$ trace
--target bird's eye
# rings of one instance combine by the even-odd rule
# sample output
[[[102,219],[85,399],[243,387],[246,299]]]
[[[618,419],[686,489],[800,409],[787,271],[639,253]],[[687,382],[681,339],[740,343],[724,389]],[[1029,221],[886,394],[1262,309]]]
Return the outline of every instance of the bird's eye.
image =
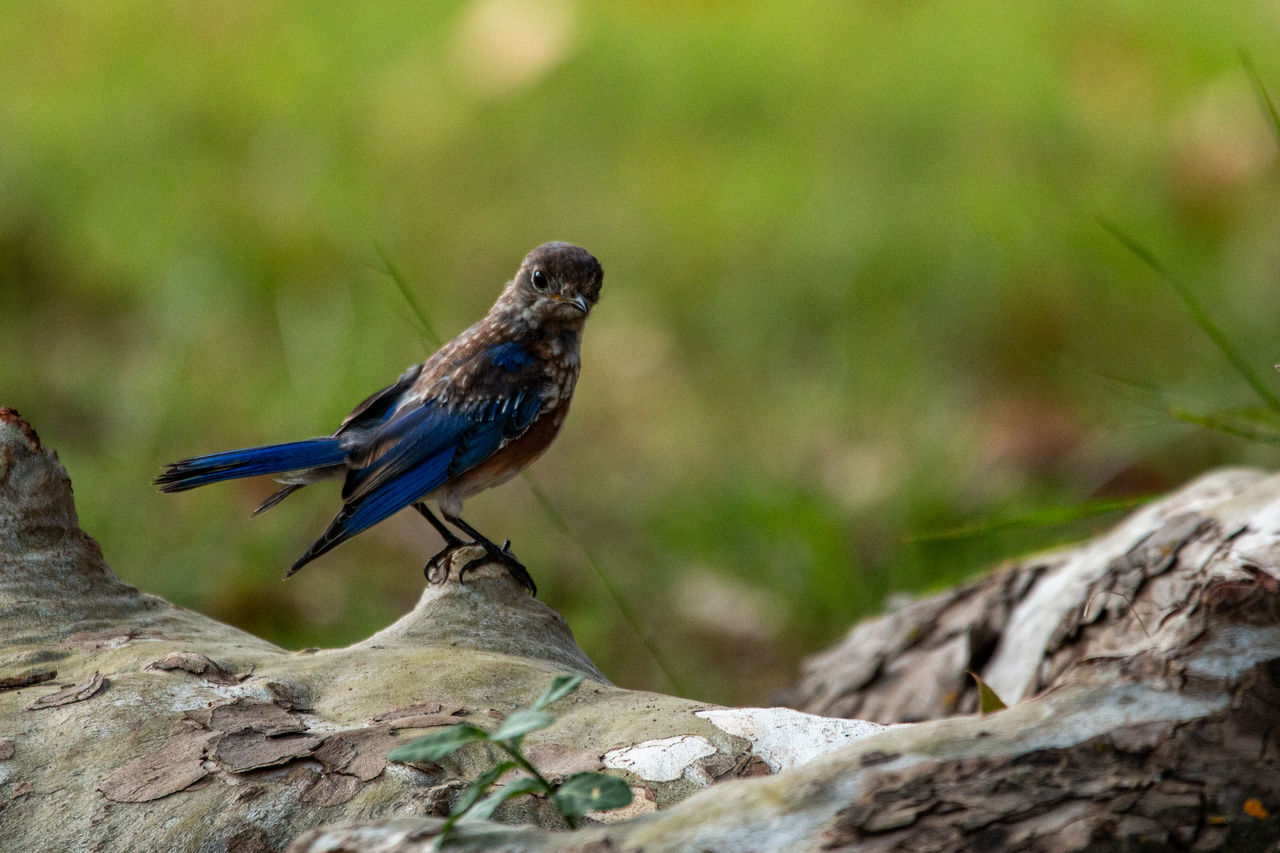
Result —
[[[548,278],[542,270],[538,269],[532,273],[532,284],[535,290],[541,292],[545,292],[549,286]]]

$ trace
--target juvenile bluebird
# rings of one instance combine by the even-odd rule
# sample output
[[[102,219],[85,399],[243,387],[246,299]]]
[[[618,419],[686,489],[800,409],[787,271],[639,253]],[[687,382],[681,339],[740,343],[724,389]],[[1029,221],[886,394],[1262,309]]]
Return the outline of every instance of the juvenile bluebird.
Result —
[[[419,365],[409,368],[396,382],[362,401],[331,436],[205,455],[170,464],[154,482],[165,492],[181,491],[223,480],[269,474],[285,485],[256,508],[255,517],[309,483],[342,476],[342,507],[327,529],[293,565],[287,575],[406,506],[413,506],[442,536],[446,545],[426,564],[427,577],[452,550],[470,544],[481,545],[487,554],[463,565],[458,577],[488,561],[497,562],[536,596],[536,584],[505,543],[501,548],[460,518],[464,498],[508,480],[545,452],[565,420],[580,368],[580,343],[584,322],[600,293],[603,271],[597,259],[579,246],[553,241],[531,251],[486,316]],[[429,510],[428,499],[434,499],[445,520],[474,540],[467,544]]]

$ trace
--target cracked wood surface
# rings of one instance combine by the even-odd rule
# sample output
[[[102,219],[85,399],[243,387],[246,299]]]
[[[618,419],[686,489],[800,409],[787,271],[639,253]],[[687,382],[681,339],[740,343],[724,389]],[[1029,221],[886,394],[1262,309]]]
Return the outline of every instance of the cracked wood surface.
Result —
[[[493,748],[478,743],[434,766],[387,763],[387,751],[436,727],[469,721],[492,729],[513,710],[530,705],[559,673],[581,673],[589,681],[554,706],[556,724],[527,738],[527,752],[554,776],[603,767],[603,755],[673,738],[692,737],[707,745],[704,752],[680,764],[670,780],[618,769],[638,793],[631,814],[666,806],[715,780],[759,773],[750,742],[695,714],[712,705],[613,687],[576,645],[565,620],[498,570],[483,566],[466,581],[429,586],[412,612],[368,639],[347,648],[292,652],[132,588],[111,573],[95,540],[79,529],[67,473],[18,413],[0,408],[0,850],[281,850],[300,833],[327,823],[403,815],[445,815],[465,783],[493,765]],[[562,828],[564,823],[546,801],[523,798],[498,813],[503,818]]]
[[[977,686],[969,672],[977,673],[1007,704],[1038,695],[1080,660],[1131,655],[1147,647],[1167,620],[1185,617],[1194,597],[1210,577],[1237,577],[1248,584],[1274,577],[1280,564],[1280,507],[1272,506],[1278,481],[1251,470],[1225,469],[1189,483],[1177,493],[1143,507],[1107,533],[1085,544],[1039,555],[997,569],[969,584],[902,605],[890,613],[861,622],[837,645],[806,660],[800,681],[781,697],[786,704],[811,713],[892,722],[917,722],[978,710]],[[1257,566],[1270,567],[1255,576]]]
[[[840,645],[814,658],[792,694],[808,710],[928,721],[896,726],[779,774],[716,785],[670,808],[623,824],[585,829],[572,835],[490,826],[472,828],[457,849],[526,851],[833,850],[915,853],[1004,850],[1060,851],[1097,850],[1273,851],[1280,842],[1280,495],[1280,477],[1227,469],[1213,473],[1140,510],[1109,533],[1090,542],[1003,567],[972,584],[918,601],[855,627]],[[314,831],[295,842],[293,853],[347,850],[405,853],[429,850],[436,823],[397,819]],[[974,704],[970,667],[1001,686],[1006,698],[1024,700],[994,715],[955,715],[954,710]]]
[[[1264,850],[1280,841],[1280,478],[1242,469],[1216,472],[1141,510],[1094,541],[1008,565],[975,582],[856,626],[843,643],[812,660],[790,697],[801,709],[882,721],[925,720],[888,728],[767,709],[724,709],[610,686],[576,646],[562,620],[499,573],[428,589],[414,611],[386,630],[347,649],[293,653],[133,589],[112,575],[94,541],[78,529],[66,472],[11,409],[0,414],[0,849],[156,849],[337,851],[425,851],[464,784],[494,759],[480,743],[430,767],[386,763],[389,747],[458,718],[488,726],[537,696],[555,673],[574,670],[594,679],[556,708],[558,723],[529,737],[529,754],[558,774],[604,766],[632,783],[637,801],[612,822],[565,833],[545,802],[520,797],[497,815],[506,823],[463,824],[458,850],[1072,850],[1085,849]],[[975,701],[966,668],[978,673],[1014,706],[997,714],[956,716]]]

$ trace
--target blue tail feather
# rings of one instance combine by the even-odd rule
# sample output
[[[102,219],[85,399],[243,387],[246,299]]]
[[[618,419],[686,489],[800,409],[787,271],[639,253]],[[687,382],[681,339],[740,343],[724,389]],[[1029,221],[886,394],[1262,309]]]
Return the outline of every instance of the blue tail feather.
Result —
[[[153,481],[165,492],[181,491],[224,480],[334,466],[344,462],[349,451],[340,438],[326,437],[282,444],[228,451],[196,457],[171,464]]]
[[[421,463],[354,502],[347,505],[334,519],[326,531],[290,569],[287,576],[294,573],[307,563],[429,493],[444,482],[450,459],[450,451],[445,451]]]

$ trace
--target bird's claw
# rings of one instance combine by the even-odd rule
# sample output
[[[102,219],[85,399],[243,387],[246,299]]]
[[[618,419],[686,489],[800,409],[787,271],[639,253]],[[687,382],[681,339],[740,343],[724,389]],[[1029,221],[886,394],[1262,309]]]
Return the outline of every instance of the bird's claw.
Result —
[[[424,568],[424,575],[429,584],[442,584],[447,581],[450,573],[448,566],[439,564],[432,564],[428,563]]]
[[[472,571],[487,563],[494,562],[505,568],[510,576],[521,584],[527,589],[531,596],[536,597],[537,587],[527,570],[514,556],[509,550],[510,540],[498,551],[487,550],[484,555],[474,558],[463,565],[459,572],[459,582],[462,582],[467,572]]]
[[[515,557],[510,548],[510,540],[506,540],[500,550],[485,549],[485,553],[466,562],[458,571],[458,582],[463,583],[467,574],[487,563],[494,562],[505,568],[512,578],[522,584],[532,596],[536,597],[536,585],[527,570]],[[484,543],[473,542],[447,547],[431,557],[424,566],[424,575],[430,584],[444,584],[450,576],[452,554],[457,550],[479,546],[484,547]]]
[[[450,561],[447,559],[458,546],[448,546],[431,557],[424,566],[424,575],[428,582],[434,584],[442,584],[448,580],[450,573]]]
[[[453,554],[458,551],[478,547],[483,547],[482,543],[457,540],[448,543],[428,560],[424,566],[424,575],[429,582],[435,584],[442,584],[448,580],[451,572]],[[458,576],[461,580],[461,571]]]

